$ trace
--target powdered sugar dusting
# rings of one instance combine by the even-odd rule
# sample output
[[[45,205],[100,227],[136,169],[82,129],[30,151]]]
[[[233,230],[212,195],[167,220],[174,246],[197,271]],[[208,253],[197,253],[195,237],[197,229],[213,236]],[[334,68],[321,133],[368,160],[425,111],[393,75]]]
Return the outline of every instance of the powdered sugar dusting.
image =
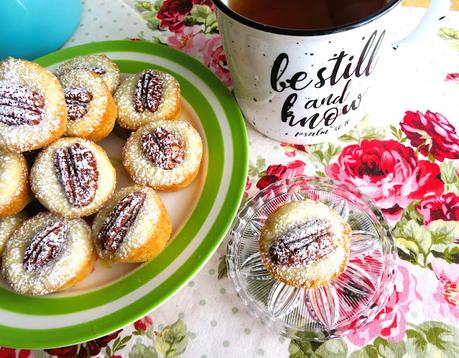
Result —
[[[64,89],[64,93],[66,101],[67,108],[68,114],[68,120],[77,120],[81,118],[88,113],[88,103],[92,100],[93,96],[91,92],[84,88],[78,87],[69,87]]]
[[[307,200],[291,202],[282,206],[269,216],[263,228],[260,243],[260,251],[263,262],[278,277],[293,285],[300,287],[304,285],[308,286],[313,282],[326,282],[342,271],[346,265],[349,253],[349,234],[351,230],[348,224],[339,216],[337,212],[321,202]],[[283,236],[287,242],[294,243],[293,250],[280,250],[281,258],[277,264],[271,260],[269,249]],[[311,236],[311,240],[305,240],[306,244],[300,241],[304,236]],[[300,255],[293,259],[291,253]]]
[[[134,94],[134,107],[135,111],[143,113],[146,109],[151,112],[155,112],[158,108],[161,102],[163,90],[163,86],[161,76],[159,72],[151,70],[146,70],[141,74],[136,86]]]
[[[302,266],[290,267],[285,265],[274,266],[275,273],[294,285],[303,286],[305,282],[328,281],[340,273],[342,268],[346,267],[348,256],[348,252],[344,247],[338,246],[337,248],[319,260],[309,262],[306,266]]]
[[[67,124],[67,128],[66,135],[86,137],[95,131],[102,123],[105,113],[109,95],[108,90],[103,80],[99,77],[86,70],[69,70],[59,77],[65,92],[68,110],[69,120]]]
[[[141,77],[143,73],[132,75],[126,78],[121,84],[115,94],[114,98],[118,108],[118,120],[121,127],[131,129],[136,129],[143,125],[159,119],[172,119],[176,114],[180,106],[180,87],[176,79],[171,75],[159,71],[155,71],[162,85],[161,98],[159,104],[154,112],[148,111],[139,112],[135,110],[136,89]]]
[[[114,190],[116,182],[116,173],[108,157],[103,149],[93,142],[82,138],[62,138],[51,145],[41,152],[39,156],[36,160],[32,168],[30,177],[32,190],[39,201],[51,211],[60,213],[66,217],[86,216],[96,212],[110,197]],[[73,206],[68,200],[56,170],[54,160],[56,151],[60,148],[68,148],[76,143],[88,149],[95,158],[95,166],[98,173],[98,177],[93,185],[97,188],[93,200],[85,206],[77,207]],[[83,170],[89,170],[90,163],[84,160],[82,163]]]
[[[162,127],[158,127],[151,132],[146,133],[141,136],[141,140],[142,150],[144,154],[152,163],[161,168],[166,170],[170,170],[183,162],[185,153],[184,152],[182,143],[175,135],[175,134]]]
[[[296,226],[281,234],[273,243],[269,250],[269,256],[272,262],[276,265],[299,266],[303,265],[315,260],[318,260],[330,253],[336,247],[336,243],[332,239],[331,226],[327,218],[314,218],[307,220],[300,225]]]
[[[42,295],[53,292],[75,277],[88,262],[88,258],[93,254],[93,248],[90,236],[90,229],[86,223],[80,219],[68,220],[50,213],[40,213],[22,224],[13,234],[6,244],[2,266],[2,273],[15,291],[24,294]],[[59,222],[66,226],[65,243],[62,237],[54,239],[62,245],[62,251],[48,264],[37,270],[26,270],[24,263],[24,257],[27,249],[36,235],[47,228]]]
[[[106,207],[99,212],[95,219],[92,227],[94,239],[99,256],[107,259],[114,258],[122,259],[128,257],[132,250],[141,246],[147,241],[157,225],[160,215],[160,209],[158,206],[158,197],[154,190],[146,187],[133,186],[124,188],[117,192]],[[145,195],[144,201],[137,214],[135,219],[127,231],[122,241],[115,252],[106,250],[102,247],[101,242],[98,238],[99,233],[108,217],[122,199],[128,197],[130,194],[139,192]]]
[[[45,103],[44,98],[36,92],[25,86],[21,86],[7,83],[4,81],[0,83],[0,122],[9,125],[32,125],[40,123],[42,119],[42,114]]]
[[[101,79],[105,82],[111,93],[114,93],[120,82],[120,73],[117,65],[111,61],[109,57],[105,55],[88,55],[86,56],[80,56],[66,62],[59,66],[55,73],[59,77],[72,70],[86,70],[100,76]]]
[[[183,120],[170,121],[166,120],[158,120],[140,128],[130,136],[125,145],[123,152],[123,164],[137,183],[141,184],[155,186],[153,185],[166,186],[175,185],[183,182],[190,174],[195,172],[199,168],[202,155],[202,141],[197,131],[187,122]],[[184,154],[183,161],[171,169],[166,170],[157,165],[146,156],[142,146],[142,136],[146,135],[153,132],[158,128],[162,128],[174,134],[175,138],[182,146]]]
[[[113,210],[104,221],[102,227],[97,236],[97,238],[103,249],[114,253],[122,243],[130,228],[134,224],[139,212],[144,204],[146,194],[142,192],[134,192],[121,199],[116,205]]]
[[[18,196],[25,189],[27,182],[27,177],[28,173],[26,161],[22,154],[10,153],[0,149],[0,206],[5,206],[14,198]]]
[[[58,177],[68,200],[73,206],[78,208],[86,206],[91,203],[95,196],[97,188],[97,183],[99,174],[97,168],[96,160],[92,152],[80,143],[77,142],[66,148],[58,148],[55,153],[54,162]]]
[[[39,94],[28,87],[27,86],[10,84],[5,81],[0,81],[0,96],[5,99],[9,99],[16,102],[27,105],[30,109],[34,109],[34,107],[43,108],[45,104],[44,98]]]
[[[14,100],[17,105],[20,97],[27,96],[27,100],[21,102],[20,109],[16,106],[0,106],[4,121],[0,121],[0,146],[16,151],[25,151],[39,148],[47,143],[53,136],[62,134],[65,126],[66,109],[63,91],[57,79],[48,71],[37,64],[26,61],[9,58],[0,63],[0,82],[4,88],[9,87],[15,88],[9,100]],[[15,125],[10,121],[4,119],[13,117],[24,118],[24,123],[30,125]],[[31,107],[40,109],[32,111]]]
[[[107,71],[103,68],[96,66],[90,66],[89,65],[88,70],[98,75],[102,75],[106,73]]]
[[[2,219],[0,219],[0,255],[2,254],[6,242],[10,236],[22,223],[25,219],[25,215],[21,213],[18,214],[9,216]]]
[[[52,224],[44,228],[36,234],[32,238],[24,253],[24,269],[29,272],[33,271],[37,271],[47,265],[51,265],[53,262],[64,249],[64,246],[67,240],[67,225],[65,221],[57,221]]]

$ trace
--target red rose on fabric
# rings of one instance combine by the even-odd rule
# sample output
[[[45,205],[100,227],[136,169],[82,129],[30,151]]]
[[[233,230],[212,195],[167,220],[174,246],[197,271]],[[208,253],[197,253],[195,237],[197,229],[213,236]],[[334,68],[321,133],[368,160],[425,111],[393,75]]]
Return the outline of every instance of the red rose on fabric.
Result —
[[[447,119],[439,113],[435,113],[428,111],[424,114],[418,111],[417,112],[407,111],[400,125],[402,130],[410,141],[411,145],[416,148],[425,156],[430,152],[436,160],[442,161],[446,158],[453,159],[459,159],[459,136],[456,132],[455,128],[451,125]]]
[[[394,140],[363,140],[360,145],[351,145],[344,148],[339,157],[337,163],[332,164],[325,170],[328,176],[334,179],[339,180],[356,187],[363,193],[371,197],[386,215],[390,219],[397,219],[401,214],[404,208],[414,199],[423,199],[430,195],[442,195],[444,188],[444,183],[439,179],[440,169],[438,165],[425,160],[418,160],[414,150],[401,144]]]
[[[88,357],[88,353],[84,346],[82,345],[74,345],[76,346],[62,347],[64,348],[49,349],[45,350],[46,352],[52,356],[55,356],[59,358],[86,358]]]
[[[0,347],[0,358],[16,358],[16,350],[11,348],[8,348]]]
[[[148,327],[152,325],[152,321],[150,317],[148,316],[146,316],[134,322],[134,326],[135,330],[146,331]]]
[[[221,37],[220,35],[216,35],[208,41],[204,50],[203,55],[203,59],[205,64],[210,68],[214,70],[216,74],[223,82],[227,86],[231,86],[232,82],[231,76],[228,67],[226,56],[223,47]]]
[[[24,349],[18,350],[12,348],[0,347],[0,358],[17,358],[15,357],[22,358],[26,358],[30,357],[30,355],[31,351],[29,350]]]
[[[94,342],[99,348],[103,348],[107,346],[110,342],[117,338],[122,331],[122,329],[119,330],[90,342]]]
[[[420,203],[416,208],[420,215],[422,215],[424,219],[424,224],[427,225],[431,222],[435,220],[454,221],[459,221],[459,197],[454,193],[448,193],[439,197],[435,196],[427,198]]]
[[[91,356],[95,356],[99,354],[102,348],[106,347],[111,341],[118,337],[118,336],[122,330],[118,330],[110,334],[95,340],[90,341],[86,343],[86,348],[88,352],[89,352]]]
[[[49,354],[61,358],[71,358],[75,357],[80,358],[84,358],[88,357],[88,352],[92,356],[96,356],[100,353],[101,349],[105,347],[113,340],[118,337],[118,336],[122,330],[119,330],[100,338],[87,342],[83,344],[60,348],[44,350]]]
[[[459,73],[448,73],[445,78],[446,81],[452,81],[459,80]]]
[[[64,347],[60,348],[50,349],[44,350],[50,355],[62,358],[67,358],[76,357],[79,348],[78,344],[73,346]],[[82,350],[86,352],[84,349]]]
[[[264,189],[269,185],[273,183],[282,179],[290,178],[304,174],[305,163],[299,160],[295,160],[284,165],[270,165],[267,169],[265,175],[259,179],[256,185],[258,189]]]
[[[183,30],[185,17],[190,14],[193,5],[191,0],[166,0],[157,14],[157,17],[160,21],[160,26],[164,28],[168,28],[172,32],[180,32]]]

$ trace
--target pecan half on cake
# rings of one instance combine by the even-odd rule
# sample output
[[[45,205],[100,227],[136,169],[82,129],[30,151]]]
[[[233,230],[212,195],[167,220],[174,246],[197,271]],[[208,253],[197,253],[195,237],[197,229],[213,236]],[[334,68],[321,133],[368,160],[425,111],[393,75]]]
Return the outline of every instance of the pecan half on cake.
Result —
[[[160,191],[174,191],[185,187],[193,181],[199,171],[202,155],[202,141],[199,134],[189,122],[182,120],[171,121],[165,120],[158,120],[140,128],[129,137],[123,149],[123,164],[132,179],[139,185],[146,185]]]
[[[349,237],[351,230],[350,226],[336,212],[325,204],[306,199],[308,200],[290,202],[280,207],[268,217],[262,230],[259,244],[262,261],[268,270],[278,279],[289,285],[297,287],[316,287],[324,284],[336,277],[343,272],[347,264],[349,256]]]
[[[58,80],[52,73],[35,63],[19,59],[9,58],[0,62],[0,149],[16,152],[24,152],[39,149],[51,143],[57,139],[64,133],[67,121],[67,113],[63,89]]]
[[[62,138],[49,146],[39,154],[31,170],[30,180],[32,190],[37,198],[48,210],[69,218],[88,216],[98,211],[112,195],[116,184],[116,175],[115,170],[103,148],[88,140],[80,138]]]
[[[170,218],[163,203],[152,188],[138,186],[130,186],[122,189],[114,195],[97,215],[94,220],[92,229],[93,233],[93,240],[99,257],[110,262],[117,262],[132,263],[149,261],[160,253],[166,245],[170,237],[172,229]]]
[[[107,86],[101,77],[88,70],[80,69],[75,69],[66,72],[59,77],[64,90],[68,114],[68,120],[65,135],[86,138],[94,141],[98,141],[108,136],[112,131],[114,127],[117,115],[117,109],[112,96]]]
[[[21,294],[42,295],[62,290],[72,286],[84,279],[93,269],[96,256],[91,240],[91,229],[82,219],[74,219],[70,220],[55,214],[42,212],[25,221],[15,230],[6,243],[2,259],[2,273],[13,290]]]
[[[148,70],[130,76],[123,80],[115,94],[114,98],[118,108],[118,123],[120,127],[131,130],[137,130],[139,127],[157,120],[164,119],[169,120],[176,119],[180,111],[180,86],[177,80],[170,74],[155,70]]]

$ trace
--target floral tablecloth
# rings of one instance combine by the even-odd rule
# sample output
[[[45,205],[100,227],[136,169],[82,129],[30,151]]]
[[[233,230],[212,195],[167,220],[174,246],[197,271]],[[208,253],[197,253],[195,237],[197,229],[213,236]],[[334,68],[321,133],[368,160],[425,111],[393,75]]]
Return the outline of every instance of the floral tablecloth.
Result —
[[[393,56],[380,65],[383,75],[373,91],[371,110],[356,128],[332,143],[308,146],[277,143],[262,136],[249,127],[250,165],[246,186],[245,198],[279,179],[308,174],[331,177],[354,185],[374,199],[391,223],[399,252],[398,273],[393,292],[384,308],[373,321],[349,337],[320,344],[287,340],[268,330],[251,317],[239,300],[226,274],[225,260],[226,240],[198,275],[182,290],[165,304],[146,317],[105,337],[75,346],[43,351],[17,350],[0,347],[0,357],[42,357],[50,355],[62,357],[172,357],[176,356],[205,358],[222,357],[453,357],[459,356],[459,148],[459,46],[459,13],[450,12],[420,48]],[[212,6],[211,0],[121,1],[85,0],[82,21],[78,30],[66,46],[107,39],[140,38],[173,46],[201,60],[218,75],[226,85],[232,86]],[[393,30],[402,36],[410,31],[423,14],[424,9],[402,8],[400,12],[400,28]]]

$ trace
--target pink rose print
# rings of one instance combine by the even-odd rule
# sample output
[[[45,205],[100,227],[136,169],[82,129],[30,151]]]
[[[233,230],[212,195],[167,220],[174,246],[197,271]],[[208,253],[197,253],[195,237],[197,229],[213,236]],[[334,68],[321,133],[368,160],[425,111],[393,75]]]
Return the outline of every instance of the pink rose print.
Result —
[[[246,198],[250,197],[249,196],[249,191],[252,186],[252,184],[251,180],[249,176],[247,176],[246,181],[243,197]]]
[[[387,301],[386,305],[377,315],[374,320],[364,326],[355,333],[348,336],[349,341],[358,346],[362,346],[368,343],[378,336],[382,336],[387,338],[392,341],[398,342],[402,341],[405,334],[406,322],[406,315],[409,310],[412,301],[416,299],[422,299],[416,289],[417,282],[415,277],[409,272],[404,263],[398,264],[398,271],[394,286],[394,291]]]
[[[446,81],[455,81],[459,80],[459,73],[448,73],[445,78]]]
[[[360,145],[356,144],[345,147],[338,158],[338,163],[332,164],[326,168],[326,174],[333,179],[339,180],[354,186],[374,200],[388,218],[394,220],[399,218],[404,208],[414,199],[422,199],[430,195],[441,195],[444,189],[444,183],[439,179],[440,169],[438,165],[425,160],[418,160],[414,150],[401,144],[394,140],[363,140]]]
[[[168,45],[188,54],[194,56],[200,54],[206,45],[207,41],[206,35],[202,33],[200,26],[193,26],[189,27],[185,27],[182,32],[178,33],[174,33],[168,37],[167,41]]]
[[[439,197],[435,196],[427,198],[420,203],[416,208],[420,215],[422,215],[424,219],[424,224],[427,225],[431,222],[435,220],[454,221],[459,221],[459,197],[454,193],[448,193]]]
[[[282,179],[290,178],[304,174],[305,163],[299,160],[295,160],[284,165],[271,165],[267,168],[266,173],[263,177],[260,178],[256,184],[257,188],[262,189],[266,188],[269,185]]]
[[[148,316],[146,316],[141,319],[140,319],[133,323],[135,330],[139,331],[139,330],[144,332],[146,331],[148,327],[152,325],[152,319]]]
[[[231,86],[232,80],[229,72],[226,58],[221,41],[221,38],[218,34],[208,41],[206,48],[203,54],[204,58],[204,63],[209,67],[214,70],[217,75],[223,82],[227,86]]]
[[[245,189],[246,193],[249,189],[250,191],[250,189],[252,185],[250,178],[250,177],[247,176],[245,187]]]
[[[438,161],[442,161],[446,158],[453,159],[459,159],[459,136],[454,128],[446,118],[439,113],[435,113],[428,111],[424,114],[418,111],[417,112],[407,111],[400,125],[402,130],[410,141],[411,145],[416,148],[425,156],[430,152],[433,157]]]
[[[353,298],[347,302],[354,309],[363,309],[367,304],[367,298],[350,290],[349,287],[354,287],[364,292],[368,292],[366,285],[369,287],[373,287],[373,283],[369,281],[369,278],[362,278],[362,282],[360,283],[353,281],[352,275],[341,275],[339,279],[344,285],[337,286],[337,290],[340,294],[346,296]],[[370,255],[360,255],[356,257],[351,257],[349,260],[349,266],[358,266],[364,271],[371,273],[374,267],[380,267],[381,263],[380,260]]]
[[[292,144],[284,143],[280,143],[280,146],[284,152],[285,155],[289,157],[295,157],[297,153],[297,151],[303,152],[307,152],[307,146],[303,145]]]
[[[433,296],[435,300],[440,304],[439,309],[442,316],[446,316],[448,312],[458,319],[459,319],[459,264],[450,264],[439,258],[435,258],[431,263],[434,272],[439,281],[438,287]]]
[[[172,32],[181,32],[185,26],[184,24],[185,18],[191,11],[193,5],[191,0],[166,0],[157,14],[157,17],[160,21],[160,26],[164,28],[168,28]]]

